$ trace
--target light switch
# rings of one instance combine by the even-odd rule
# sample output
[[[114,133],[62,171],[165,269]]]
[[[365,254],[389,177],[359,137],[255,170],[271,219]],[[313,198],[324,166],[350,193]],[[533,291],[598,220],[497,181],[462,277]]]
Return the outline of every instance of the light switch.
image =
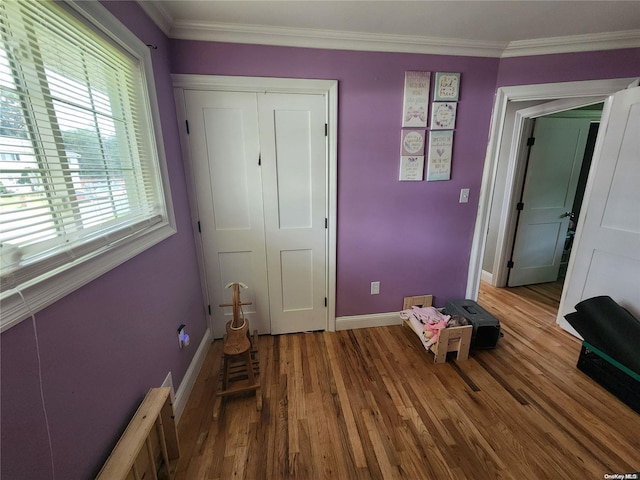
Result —
[[[466,188],[462,188],[460,192],[459,203],[468,203],[469,199],[469,197],[470,189]]]

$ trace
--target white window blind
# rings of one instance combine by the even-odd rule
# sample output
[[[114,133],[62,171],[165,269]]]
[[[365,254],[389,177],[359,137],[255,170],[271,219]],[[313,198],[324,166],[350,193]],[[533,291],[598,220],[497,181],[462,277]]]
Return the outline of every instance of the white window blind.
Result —
[[[92,29],[68,11],[51,2],[21,1],[0,2],[0,220],[1,290],[11,289],[91,255],[166,220],[166,210],[140,60]]]

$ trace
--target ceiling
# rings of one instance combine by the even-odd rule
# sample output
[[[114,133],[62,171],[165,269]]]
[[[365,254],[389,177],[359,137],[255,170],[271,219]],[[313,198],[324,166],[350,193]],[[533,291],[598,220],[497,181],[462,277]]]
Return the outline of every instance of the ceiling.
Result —
[[[496,57],[635,47],[640,47],[640,1],[556,1],[413,0],[370,1],[356,0],[243,1],[239,0],[142,0],[138,2],[168,36],[174,38],[242,43],[364,50],[451,54]]]

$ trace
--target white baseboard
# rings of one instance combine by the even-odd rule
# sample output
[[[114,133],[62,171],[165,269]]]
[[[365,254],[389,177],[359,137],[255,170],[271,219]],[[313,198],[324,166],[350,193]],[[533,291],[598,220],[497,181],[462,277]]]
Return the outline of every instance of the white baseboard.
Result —
[[[173,373],[169,372],[166,377],[162,385],[162,387],[170,387],[171,389],[171,397],[173,403],[175,400],[175,394],[176,396],[175,389],[173,383],[172,374]]]
[[[336,317],[336,331],[341,330],[364,328],[394,325],[401,325],[401,320],[398,312],[350,316]]]
[[[493,285],[493,274],[487,271],[483,270],[481,272],[481,280],[491,285]]]
[[[195,383],[211,343],[211,330],[207,329],[189,366],[176,392],[174,402],[174,413],[176,420],[178,423],[183,412],[192,389]]]

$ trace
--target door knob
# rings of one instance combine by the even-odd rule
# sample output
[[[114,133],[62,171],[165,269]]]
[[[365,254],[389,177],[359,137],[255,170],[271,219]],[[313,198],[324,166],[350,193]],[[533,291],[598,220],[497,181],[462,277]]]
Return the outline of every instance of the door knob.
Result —
[[[566,212],[559,216],[561,217],[559,218],[563,218],[568,217],[572,218],[574,217],[574,213],[570,211],[568,212]]]

